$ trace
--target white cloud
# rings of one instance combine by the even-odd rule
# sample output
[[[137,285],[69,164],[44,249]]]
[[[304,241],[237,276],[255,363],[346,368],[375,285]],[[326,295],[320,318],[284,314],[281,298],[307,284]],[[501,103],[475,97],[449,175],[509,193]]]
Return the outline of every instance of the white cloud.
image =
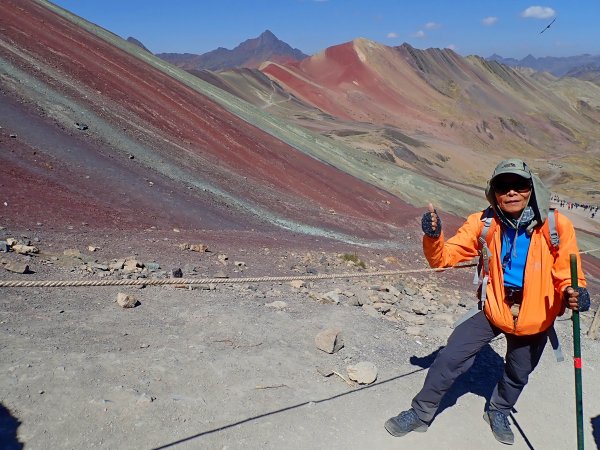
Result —
[[[424,38],[426,35],[424,31],[420,30],[413,34],[413,37],[418,38]]]
[[[439,24],[435,22],[429,22],[425,24],[425,28],[428,29],[436,29],[441,27],[441,24]]]
[[[398,36],[395,32],[391,32],[387,34],[387,38],[397,38]]]
[[[489,16],[482,19],[481,23],[486,26],[491,26],[495,24],[498,20],[498,17],[493,16]]]
[[[555,16],[555,10],[549,7],[535,6],[530,6],[521,13],[521,17],[528,18],[543,19],[547,19]]]

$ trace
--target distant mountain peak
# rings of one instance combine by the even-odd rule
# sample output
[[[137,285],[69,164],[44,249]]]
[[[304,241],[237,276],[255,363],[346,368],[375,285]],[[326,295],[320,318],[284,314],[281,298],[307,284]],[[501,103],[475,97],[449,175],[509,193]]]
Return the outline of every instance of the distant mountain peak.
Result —
[[[131,43],[151,53],[149,49],[141,42],[137,39],[133,37],[129,36],[126,40]]]
[[[266,61],[283,62],[289,62],[300,61],[308,56],[298,49],[293,48],[283,41],[277,38],[273,32],[267,29],[257,37],[246,40],[231,50],[221,47],[201,55],[185,55],[173,53],[156,55],[169,62],[185,69],[202,70],[222,70],[236,68],[257,68]]]

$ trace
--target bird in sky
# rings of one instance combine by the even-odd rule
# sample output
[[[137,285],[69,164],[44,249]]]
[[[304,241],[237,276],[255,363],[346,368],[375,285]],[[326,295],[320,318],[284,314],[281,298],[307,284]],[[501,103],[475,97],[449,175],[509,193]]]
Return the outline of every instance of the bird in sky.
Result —
[[[540,34],[544,33],[546,30],[550,28],[552,24],[556,21],[556,18],[554,18],[551,23],[546,26],[543,30],[541,30]]]

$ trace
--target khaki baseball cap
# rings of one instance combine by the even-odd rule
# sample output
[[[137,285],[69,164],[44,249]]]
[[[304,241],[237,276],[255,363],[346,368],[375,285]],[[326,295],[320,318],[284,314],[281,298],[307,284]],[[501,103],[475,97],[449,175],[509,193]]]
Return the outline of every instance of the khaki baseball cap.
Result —
[[[500,175],[507,174],[512,174],[520,176],[526,179],[531,179],[532,175],[531,171],[525,162],[519,159],[508,159],[499,163],[496,167],[490,180],[490,182]]]

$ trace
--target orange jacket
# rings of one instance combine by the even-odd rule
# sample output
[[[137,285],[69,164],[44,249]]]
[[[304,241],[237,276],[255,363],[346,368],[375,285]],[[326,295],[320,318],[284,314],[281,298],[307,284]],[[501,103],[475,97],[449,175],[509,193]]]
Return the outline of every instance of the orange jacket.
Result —
[[[495,217],[496,225],[490,246],[489,277],[486,289],[487,299],[485,303],[484,312],[490,322],[505,332],[517,335],[529,335],[541,332],[549,328],[557,317],[564,312],[565,304],[563,297],[563,290],[571,285],[570,270],[570,254],[576,254],[578,267],[578,287],[586,287],[574,229],[570,220],[559,212],[556,227],[561,241],[555,259],[548,243],[540,227],[536,227],[532,235],[526,263],[523,287],[523,299],[518,319],[515,324],[508,302],[503,301],[505,297],[501,259],[501,230],[499,220]],[[423,245],[424,253],[431,267],[449,267],[479,256],[480,245],[477,241],[483,229],[482,212],[471,214],[454,236],[445,242],[443,231],[439,238],[423,237]]]

